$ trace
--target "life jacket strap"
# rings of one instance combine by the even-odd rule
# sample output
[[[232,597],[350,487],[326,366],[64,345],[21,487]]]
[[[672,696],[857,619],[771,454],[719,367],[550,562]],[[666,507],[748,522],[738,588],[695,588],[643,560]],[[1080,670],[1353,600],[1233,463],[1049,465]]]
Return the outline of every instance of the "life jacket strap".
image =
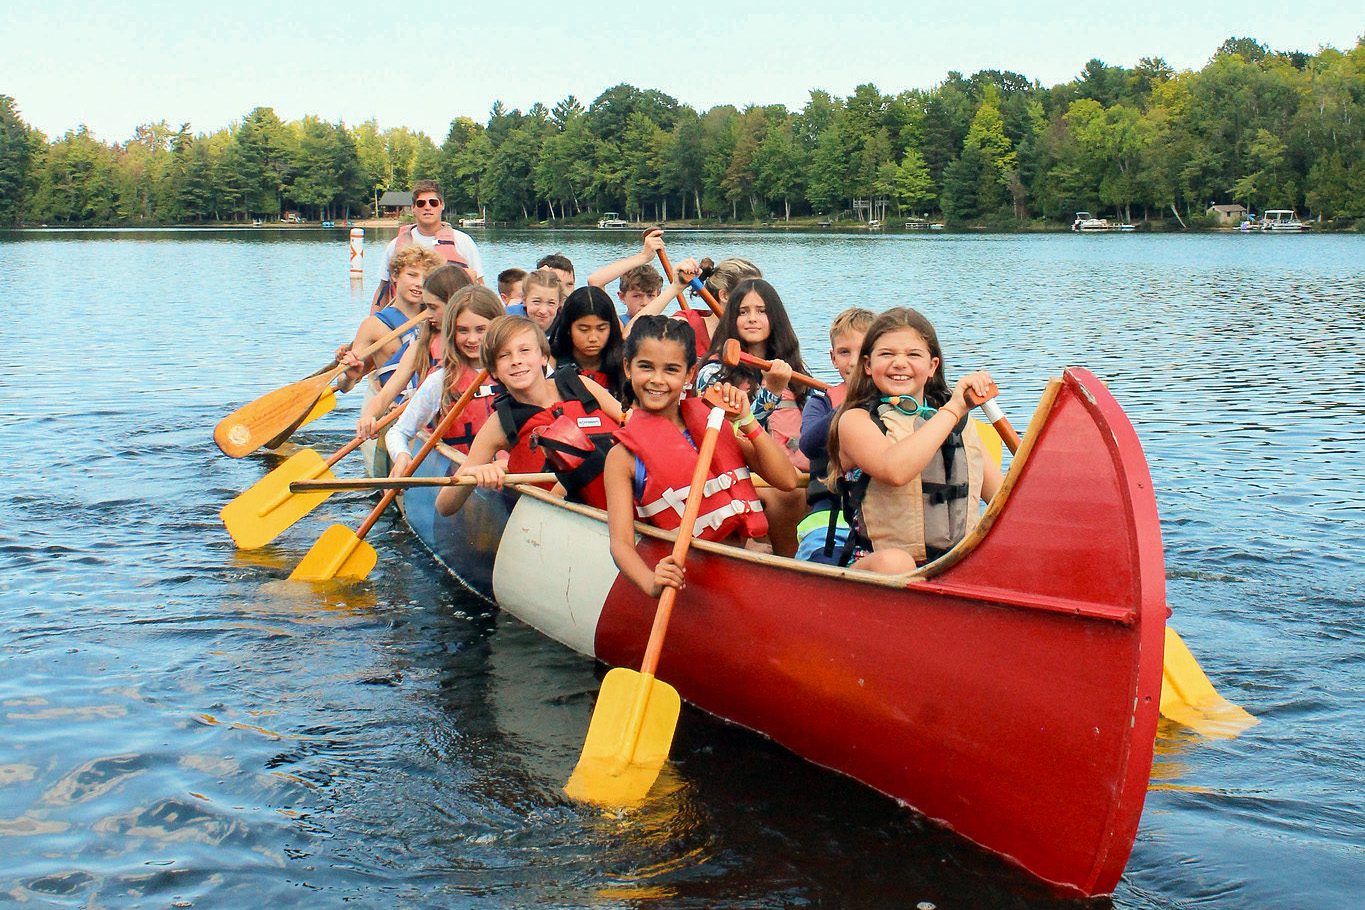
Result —
[[[658,499],[651,503],[637,505],[636,510],[638,516],[644,520],[672,508],[681,517],[685,510],[685,504],[691,485],[678,489],[670,488],[663,491]],[[703,498],[709,497],[722,490],[727,490],[736,483],[751,476],[750,470],[745,466],[732,471],[725,472],[707,480],[703,487]]]
[[[931,505],[939,506],[954,500],[967,497],[969,488],[967,482],[955,484],[940,483],[922,480],[921,484],[923,493]]]

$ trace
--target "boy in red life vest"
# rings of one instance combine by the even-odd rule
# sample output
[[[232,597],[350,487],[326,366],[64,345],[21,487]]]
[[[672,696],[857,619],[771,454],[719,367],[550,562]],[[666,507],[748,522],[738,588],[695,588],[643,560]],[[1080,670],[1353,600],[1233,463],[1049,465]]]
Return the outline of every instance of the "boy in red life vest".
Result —
[[[690,482],[710,409],[706,401],[680,397],[696,366],[695,338],[688,323],[658,315],[637,317],[626,346],[626,381],[635,406],[624,426],[616,432],[617,446],[608,454],[603,472],[612,556],[621,572],[651,597],[657,597],[665,586],[682,588],[684,571],[667,556],[651,569],[635,549],[634,521],[640,519],[663,529],[675,529],[709,541],[740,541],[767,533],[763,508],[750,477],[753,470],[778,489],[795,490],[797,474],[788,457],[754,419],[745,392],[725,382],[718,389],[728,411],[740,413],[733,432],[722,430],[709,470],[700,512],[693,528],[679,529]]]
[[[848,526],[839,511],[839,497],[829,491],[825,483],[828,466],[827,442],[831,420],[835,411],[844,400],[849,379],[856,364],[865,334],[875,318],[873,311],[853,306],[836,315],[829,332],[831,346],[829,356],[842,381],[825,392],[812,390],[803,406],[799,447],[810,463],[809,480],[806,494],[809,513],[798,525],[799,543],[796,558],[835,565],[847,538]]]
[[[622,415],[620,404],[600,386],[570,370],[557,371],[552,378],[545,375],[550,356],[548,341],[538,326],[526,317],[509,315],[493,319],[484,336],[481,356],[484,367],[504,389],[494,401],[494,413],[477,432],[457,476],[473,476],[481,489],[502,490],[506,473],[556,472],[571,500],[599,507],[606,505],[600,479],[602,461]],[[474,490],[471,485],[442,488],[434,503],[439,514],[449,517],[460,509]],[[564,463],[558,446],[540,445],[544,435],[553,440],[586,438],[590,449]],[[508,452],[506,462],[498,459],[499,452]]]
[[[401,250],[413,245],[434,251],[444,262],[463,267],[475,283],[483,283],[483,267],[477,245],[469,235],[455,229],[442,219],[444,201],[440,186],[433,180],[418,180],[413,185],[413,204],[414,224],[401,226],[397,237],[388,244],[383,255],[384,274],[388,274],[392,257]],[[392,301],[394,289],[386,279],[377,289],[372,304],[372,313],[377,311]]]

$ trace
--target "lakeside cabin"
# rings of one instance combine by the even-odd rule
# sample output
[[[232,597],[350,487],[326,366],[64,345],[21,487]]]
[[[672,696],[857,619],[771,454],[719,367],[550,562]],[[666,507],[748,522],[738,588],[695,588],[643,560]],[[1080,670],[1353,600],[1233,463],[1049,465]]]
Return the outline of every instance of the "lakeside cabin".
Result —
[[[1206,210],[1206,214],[1216,219],[1217,225],[1235,227],[1241,224],[1248,214],[1246,208],[1239,204],[1218,204],[1212,205]]]
[[[384,192],[378,201],[381,217],[402,217],[412,214],[413,194],[409,191],[394,191],[390,190]]]

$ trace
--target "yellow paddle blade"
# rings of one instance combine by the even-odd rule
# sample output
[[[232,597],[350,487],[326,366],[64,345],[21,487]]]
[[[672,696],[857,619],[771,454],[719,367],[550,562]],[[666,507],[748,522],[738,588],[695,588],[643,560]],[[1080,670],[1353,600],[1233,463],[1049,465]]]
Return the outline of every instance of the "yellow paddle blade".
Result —
[[[999,434],[991,424],[973,418],[973,423],[985,450],[992,458],[997,467],[1002,464],[1003,442]]]
[[[564,790],[573,799],[611,806],[631,806],[643,802],[667,760],[680,710],[680,696],[672,686],[653,677],[627,668],[615,668],[608,672],[603,681],[580,759]]]
[[[265,546],[327,499],[331,494],[325,491],[294,494],[289,491],[290,483],[300,480],[336,480],[335,476],[327,467],[321,456],[311,449],[304,448],[293,455],[247,490],[240,494],[220,511],[220,517],[237,547],[243,549],[254,549]]]
[[[301,427],[321,417],[335,409],[337,404],[335,391],[329,386],[298,426]]]
[[[1181,638],[1170,625],[1165,627],[1165,641],[1160,713],[1171,720],[1191,728],[1203,735],[1215,738],[1232,738],[1260,721],[1242,708],[1226,700],[1219,694]]]
[[[339,577],[361,580],[365,578],[377,563],[377,553],[369,543],[360,538],[348,527],[338,524],[330,526],[313,546],[290,575],[290,580],[320,582]]]

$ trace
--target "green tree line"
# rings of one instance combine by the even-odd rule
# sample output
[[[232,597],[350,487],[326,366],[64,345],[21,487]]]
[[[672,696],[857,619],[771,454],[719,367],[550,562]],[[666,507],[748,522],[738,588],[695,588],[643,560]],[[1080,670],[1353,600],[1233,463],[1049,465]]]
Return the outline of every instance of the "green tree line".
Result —
[[[229,127],[205,134],[161,122],[140,126],[126,143],[104,143],[82,126],[52,141],[25,123],[14,99],[0,94],[0,223],[89,224],[165,224],[273,219],[292,209],[316,220],[366,215],[384,189],[406,189],[414,179],[437,178],[446,190],[448,212],[484,210],[495,220],[529,221],[587,219],[609,210],[646,220],[703,219],[737,222],[847,213],[855,199],[885,198],[897,213],[940,213],[950,224],[1007,227],[1042,219],[1069,220],[1076,209],[1115,213],[1126,220],[1199,219],[1212,202],[1240,202],[1249,209],[1294,208],[1307,215],[1348,222],[1365,217],[1365,38],[1348,51],[1276,52],[1249,38],[1229,38],[1199,71],[1176,71],[1161,58],[1144,58],[1131,68],[1091,60],[1074,80],[1048,88],[1010,71],[952,72],[935,88],[887,94],[867,83],[842,98],[814,89],[804,107],[719,105],[702,112],[656,90],[617,84],[585,106],[571,95],[549,108],[538,102],[524,113],[495,102],[486,123],[456,116],[442,142],[403,127],[383,129],[372,119],[353,127],[312,117],[285,123],[269,107],[258,107]]]

